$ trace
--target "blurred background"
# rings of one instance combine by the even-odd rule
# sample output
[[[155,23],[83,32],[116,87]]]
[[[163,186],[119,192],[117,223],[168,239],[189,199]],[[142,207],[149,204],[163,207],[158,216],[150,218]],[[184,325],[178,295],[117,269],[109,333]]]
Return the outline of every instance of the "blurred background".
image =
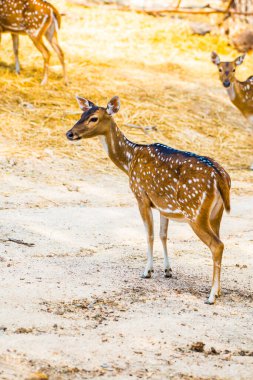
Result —
[[[81,161],[80,165],[103,170],[115,170],[96,141],[88,141],[72,144],[66,140],[65,133],[79,117],[79,110],[74,97],[75,93],[88,98],[100,105],[105,105],[114,94],[121,97],[122,106],[116,120],[129,138],[139,142],[161,141],[171,146],[214,157],[229,169],[244,171],[245,177],[250,175],[247,170],[251,162],[252,146],[252,136],[246,121],[231,103],[218,78],[217,68],[210,62],[210,53],[215,49],[223,58],[234,59],[242,51],[249,51],[245,62],[238,70],[238,78],[244,80],[253,73],[252,46],[249,32],[252,25],[252,17],[227,13],[214,13],[204,0],[161,1],[125,0],[112,1],[52,0],[51,2],[63,16],[59,39],[65,54],[70,86],[65,87],[58,58],[52,54],[48,86],[41,86],[43,59],[28,37],[21,36],[20,49],[21,75],[16,75],[10,34],[3,34],[0,52],[0,84],[1,88],[0,109],[0,154],[3,160],[10,158],[68,158]],[[209,2],[212,8],[224,10],[229,4],[231,9],[241,12],[251,12],[253,6],[250,0],[218,1]],[[146,133],[132,126],[155,126],[156,130]],[[165,11],[177,7],[178,13]],[[186,6],[189,13],[181,13]]]

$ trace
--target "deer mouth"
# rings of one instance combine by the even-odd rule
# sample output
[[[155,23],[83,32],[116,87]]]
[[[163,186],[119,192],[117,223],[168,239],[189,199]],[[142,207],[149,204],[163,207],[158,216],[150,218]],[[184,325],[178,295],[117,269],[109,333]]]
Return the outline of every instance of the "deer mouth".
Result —
[[[71,141],[76,141],[81,139],[81,137],[75,134],[71,131],[68,131],[66,134],[67,139]]]

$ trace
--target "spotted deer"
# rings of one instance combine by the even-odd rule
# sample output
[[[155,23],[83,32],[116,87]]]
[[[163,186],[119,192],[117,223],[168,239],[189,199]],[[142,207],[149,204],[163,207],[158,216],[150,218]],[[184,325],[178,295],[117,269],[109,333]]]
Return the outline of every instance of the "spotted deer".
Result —
[[[43,79],[41,83],[43,85],[47,83],[48,79],[48,71],[49,67],[50,53],[43,41],[43,36],[47,39],[57,54],[62,66],[65,83],[67,84],[67,78],[63,52],[58,42],[58,37],[57,33],[61,23],[61,16],[55,7],[46,1],[42,0],[0,0],[0,33],[10,32],[12,36],[15,59],[15,67],[18,74],[20,73],[20,65],[18,56],[19,42],[19,34],[27,34],[33,42],[36,47],[42,54],[44,61],[44,72]]]
[[[116,96],[109,101],[106,108],[98,106],[85,98],[76,97],[80,107],[83,112],[81,118],[66,134],[67,138],[72,141],[99,136],[110,159],[124,172],[128,175],[130,187],[136,198],[146,230],[148,247],[147,254],[147,262],[142,278],[150,278],[153,271],[153,244],[154,238],[152,209],[158,210],[160,214],[160,237],[163,247],[165,277],[171,277],[172,271],[167,251],[167,233],[169,219],[185,222],[189,224],[195,233],[211,250],[213,261],[213,278],[211,291],[207,303],[214,304],[216,296],[220,296],[220,277],[222,257],[224,246],[219,236],[221,219],[224,209],[228,212],[230,211],[230,177],[222,167],[212,159],[189,152],[178,150],[159,143],[147,145],[137,144],[127,139],[115,122],[112,116],[120,110],[120,99]]]
[[[247,80],[242,82],[236,79],[235,75],[237,66],[241,65],[244,62],[245,54],[238,57],[232,62],[221,62],[220,58],[216,52],[212,52],[211,57],[213,63],[218,67],[220,79],[223,85],[227,90],[227,92],[232,103],[235,105],[248,121],[251,126],[253,126],[253,76],[250,76]],[[253,171],[253,162],[249,169]]]
[[[216,52],[212,52],[211,57],[213,63],[218,67],[220,79],[223,85],[227,90],[227,92],[231,101],[239,110],[253,126],[253,76],[250,76],[247,80],[242,82],[236,79],[236,68],[244,62],[245,54],[240,56],[231,62],[221,62],[220,58]]]

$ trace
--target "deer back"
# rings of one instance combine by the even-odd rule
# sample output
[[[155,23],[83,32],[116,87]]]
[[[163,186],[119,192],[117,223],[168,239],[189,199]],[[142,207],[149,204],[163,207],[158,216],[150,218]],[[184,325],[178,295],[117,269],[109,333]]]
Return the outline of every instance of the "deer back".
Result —
[[[15,32],[19,33],[38,34],[43,25],[50,24],[54,16],[57,20],[59,27],[60,25],[60,16],[58,12],[52,5],[45,1],[41,0],[27,0],[29,1],[21,0],[18,1],[14,0],[0,0],[0,25],[4,31]]]
[[[144,192],[148,196],[154,206],[161,211],[172,213],[182,213],[184,217],[190,220],[196,220],[204,203],[208,209],[215,196],[220,194],[227,209],[229,210],[229,201],[228,197],[230,185],[230,178],[223,168],[217,163],[208,157],[200,156],[190,152],[179,151],[161,144],[154,144],[147,146],[140,146],[137,150],[131,166],[129,175],[131,188],[137,197],[142,197]]]

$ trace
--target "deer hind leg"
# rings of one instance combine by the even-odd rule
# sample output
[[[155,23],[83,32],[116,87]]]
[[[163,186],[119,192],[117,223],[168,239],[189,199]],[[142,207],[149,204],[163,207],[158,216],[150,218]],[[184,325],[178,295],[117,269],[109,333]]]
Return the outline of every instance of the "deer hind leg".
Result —
[[[13,33],[11,34],[13,43],[13,48],[15,59],[15,69],[17,74],[20,74],[20,66],[18,54],[19,46],[19,36],[16,34]]]
[[[169,260],[168,256],[167,245],[167,236],[169,220],[161,214],[160,215],[160,238],[163,246],[164,258],[164,275],[167,279],[168,278],[172,277],[172,271]]]
[[[212,286],[211,291],[209,297],[206,302],[208,304],[214,304],[216,296],[220,295],[220,277],[222,257],[223,252],[224,248],[224,245],[219,238],[214,232],[211,228],[208,222],[203,223],[190,223],[193,230],[200,239],[208,246],[212,253],[213,263],[213,273]]]
[[[50,53],[46,46],[45,45],[41,36],[40,38],[36,37],[30,35],[30,37],[36,47],[41,53],[43,57],[44,61],[44,65],[43,78],[41,85],[45,85],[47,83],[48,79],[49,64],[50,58]]]
[[[211,227],[215,234],[219,237],[220,235],[220,225],[224,209],[223,203],[221,199],[218,199],[211,212],[210,217],[210,221]]]
[[[148,246],[147,253],[147,264],[146,264],[142,278],[150,278],[153,271],[153,244],[154,240],[153,221],[153,216],[152,211],[150,205],[146,202],[142,200],[138,200],[138,204],[140,213],[142,217],[146,231],[147,237],[147,242]]]
[[[67,86],[68,83],[67,75],[66,71],[66,67],[64,58],[64,54],[59,44],[58,39],[55,23],[54,21],[48,29],[45,35],[47,39],[56,53],[59,59],[62,66],[63,72],[64,81]]]

